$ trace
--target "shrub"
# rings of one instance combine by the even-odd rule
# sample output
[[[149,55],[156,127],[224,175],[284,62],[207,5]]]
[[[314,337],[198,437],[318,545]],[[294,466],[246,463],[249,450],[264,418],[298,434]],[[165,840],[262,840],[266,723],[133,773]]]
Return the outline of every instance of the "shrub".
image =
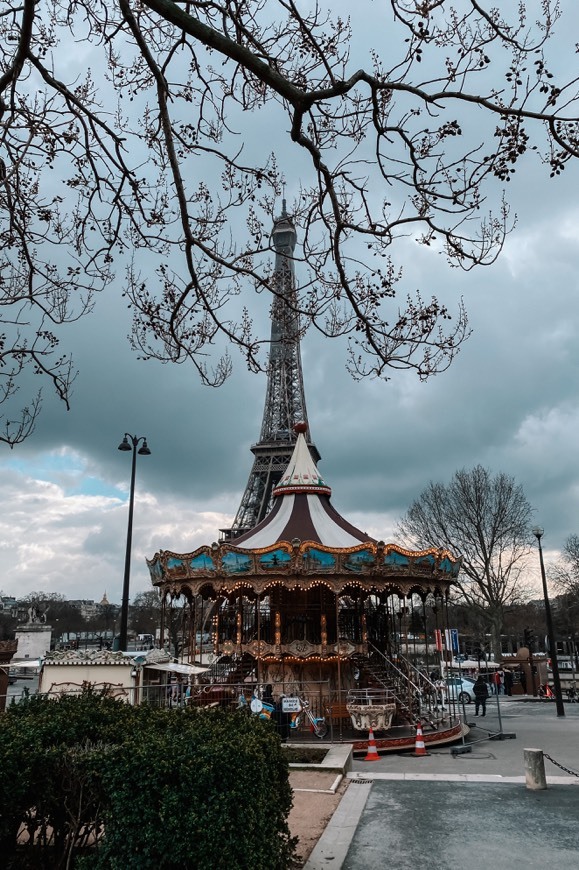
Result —
[[[58,867],[73,854],[76,867],[136,870],[211,867],[283,870],[290,865],[294,847],[286,820],[292,801],[287,762],[274,728],[256,718],[218,710],[162,710],[131,706],[88,692],[79,697],[66,696],[56,701],[36,697],[10,708],[0,720],[0,846],[9,858],[6,867],[28,866],[28,856],[42,852],[42,863],[35,866]],[[33,836],[27,845],[16,846],[17,832],[24,824]],[[96,836],[98,844],[88,848]]]

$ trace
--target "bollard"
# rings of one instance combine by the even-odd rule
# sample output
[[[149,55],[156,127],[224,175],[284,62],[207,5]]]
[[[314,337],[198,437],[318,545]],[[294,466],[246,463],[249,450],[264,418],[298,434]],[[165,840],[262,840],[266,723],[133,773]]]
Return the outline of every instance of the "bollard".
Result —
[[[533,748],[524,748],[524,756],[526,783],[527,788],[533,790],[542,790],[547,788],[543,752],[542,750]]]

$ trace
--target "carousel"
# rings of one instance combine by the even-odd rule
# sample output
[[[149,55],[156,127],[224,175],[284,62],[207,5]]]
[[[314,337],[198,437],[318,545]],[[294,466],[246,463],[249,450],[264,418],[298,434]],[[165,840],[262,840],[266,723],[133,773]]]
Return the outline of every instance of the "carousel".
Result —
[[[196,684],[191,696],[194,703],[205,703],[208,697],[231,706],[282,711],[290,739],[310,739],[313,734],[351,743],[360,751],[366,747],[370,728],[379,749],[412,747],[418,721],[424,729],[424,742],[448,742],[462,735],[460,717],[436,680],[442,653],[428,641],[427,608],[440,614],[442,626],[450,587],[456,582],[461,561],[444,549],[413,551],[374,539],[347,521],[331,505],[331,490],[321,476],[306,444],[306,423],[296,425],[297,441],[288,468],[273,492],[273,507],[261,523],[233,541],[209,544],[185,554],[162,550],[147,562],[153,584],[159,591],[163,604],[162,634],[166,633],[171,611],[180,606],[187,615],[189,661],[198,663],[203,654],[198,638],[210,636],[211,665]]]

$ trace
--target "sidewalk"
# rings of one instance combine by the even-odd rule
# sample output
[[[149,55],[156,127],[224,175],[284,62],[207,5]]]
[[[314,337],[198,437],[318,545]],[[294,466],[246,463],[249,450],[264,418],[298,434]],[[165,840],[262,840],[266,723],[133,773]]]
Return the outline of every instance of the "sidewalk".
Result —
[[[499,711],[494,696],[489,701],[485,720],[472,719],[473,710],[467,707],[467,722],[475,723],[465,744],[472,751],[453,756],[452,747],[435,749],[427,757],[415,758],[410,753],[385,755],[375,762],[355,759],[347,791],[304,869],[383,870],[386,863],[398,870],[416,870],[417,866],[427,866],[432,870],[452,870],[463,865],[471,870],[510,870],[514,867],[565,870],[579,866],[579,774],[579,740],[579,704],[565,704],[566,717],[557,718],[555,704],[528,697],[499,697]],[[523,748],[540,748],[554,760],[545,760],[548,790],[532,792],[525,787]],[[500,739],[499,712],[503,735],[516,734],[515,739]]]

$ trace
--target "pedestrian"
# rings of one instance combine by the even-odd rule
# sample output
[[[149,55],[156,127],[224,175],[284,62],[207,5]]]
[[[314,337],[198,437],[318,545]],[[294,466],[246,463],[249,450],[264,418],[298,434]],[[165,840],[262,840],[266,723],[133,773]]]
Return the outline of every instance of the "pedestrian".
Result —
[[[502,682],[501,671],[498,670],[493,673],[493,681],[495,689],[495,693],[500,696],[502,686]]]
[[[504,687],[505,695],[512,696],[513,676],[512,671],[506,669],[504,673]]]
[[[525,696],[527,693],[527,680],[526,673],[523,667],[520,667],[519,672],[520,681],[523,693]]]
[[[486,701],[489,694],[488,687],[482,675],[479,675],[474,686],[475,704],[475,716],[479,716],[479,708],[482,708],[482,716],[486,716]]]

